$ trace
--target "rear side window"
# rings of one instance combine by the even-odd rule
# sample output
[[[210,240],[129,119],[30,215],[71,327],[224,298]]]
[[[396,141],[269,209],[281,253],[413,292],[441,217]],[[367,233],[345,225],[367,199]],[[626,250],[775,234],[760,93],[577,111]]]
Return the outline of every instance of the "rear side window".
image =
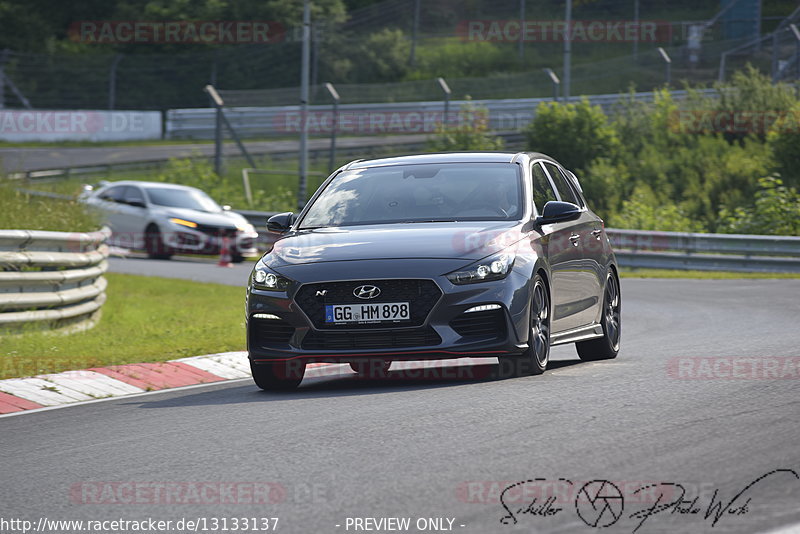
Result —
[[[549,181],[545,172],[540,163],[534,163],[532,166],[533,188],[533,200],[538,213],[541,215],[545,204],[549,201],[556,201],[557,199],[552,186]]]
[[[581,205],[575,193],[570,185],[569,185],[565,176],[557,166],[550,163],[544,163],[550,175],[562,201],[572,203],[580,206]]]

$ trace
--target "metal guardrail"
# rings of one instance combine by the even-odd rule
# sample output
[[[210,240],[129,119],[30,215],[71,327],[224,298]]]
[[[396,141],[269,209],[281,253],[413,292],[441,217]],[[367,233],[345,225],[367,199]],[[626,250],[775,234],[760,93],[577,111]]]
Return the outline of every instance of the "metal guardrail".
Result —
[[[624,267],[637,268],[753,272],[800,272],[800,237],[783,236],[667,232],[618,229],[606,228],[606,232],[613,247],[619,264]],[[274,212],[236,210],[254,225],[259,233],[259,244],[268,248],[277,237],[265,231],[266,221]]]
[[[729,234],[694,233],[607,229],[608,236],[614,248],[619,264],[624,267],[696,270],[754,272],[800,272],[800,237]]]
[[[84,329],[92,327],[99,318],[101,308],[106,299],[105,291],[107,283],[103,275],[107,269],[108,248],[105,244],[111,233],[107,227],[99,231],[90,233],[78,233],[20,230],[0,230],[0,330],[18,329],[28,324],[38,324],[58,328]]]
[[[444,107],[443,101],[424,101],[418,102],[355,104],[339,105],[338,114],[346,119],[338,131],[340,135],[432,133],[437,122],[442,122]],[[226,107],[226,115],[232,126],[241,137],[264,137],[296,134],[299,130],[299,106],[279,106],[275,107]],[[450,116],[456,115],[461,105],[468,102],[488,109],[489,130],[501,132],[522,130],[533,118],[538,105],[543,102],[552,102],[553,98],[527,98],[527,99],[450,101]],[[166,112],[165,137],[171,139],[213,139],[215,130],[215,108],[195,108],[191,109],[171,109]],[[329,135],[332,108],[329,104],[309,106],[310,126],[311,134]],[[627,94],[588,95],[589,102],[600,107],[609,114],[621,100],[627,98]],[[653,102],[654,92],[640,92],[633,95],[636,100],[642,102]],[[680,100],[687,96],[687,90],[670,91],[674,99]],[[705,89],[696,91],[710,97],[717,94],[715,89]],[[320,121],[320,126],[316,132],[312,121]],[[579,101],[581,97],[572,97],[570,101]]]

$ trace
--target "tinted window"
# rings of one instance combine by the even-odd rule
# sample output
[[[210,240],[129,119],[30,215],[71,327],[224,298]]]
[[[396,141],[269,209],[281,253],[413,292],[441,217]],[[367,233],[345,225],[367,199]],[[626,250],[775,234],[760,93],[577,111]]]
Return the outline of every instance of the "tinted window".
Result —
[[[557,166],[549,163],[544,163],[550,175],[562,201],[580,205],[575,194],[571,187],[567,182],[566,178]]]
[[[133,203],[140,204],[144,204],[145,202],[144,197],[140,189],[136,187],[129,186],[126,191],[124,197],[124,201],[129,204]]]
[[[534,163],[532,166],[534,203],[539,214],[541,215],[545,204],[549,201],[556,201],[557,198],[544,170],[539,163]]]
[[[100,199],[107,201],[114,202],[123,202],[126,193],[127,187],[125,186],[115,186],[109,188],[105,190],[99,195]]]
[[[358,169],[344,172],[333,179],[312,205],[303,220],[301,228],[325,226],[339,226],[415,222],[486,220],[515,220],[521,218],[522,208],[519,166],[515,164],[474,163],[470,164],[445,164],[403,165]]]
[[[196,210],[210,212],[218,212],[222,211],[218,204],[203,192],[196,190],[162,187],[153,187],[146,190],[151,203],[161,206],[191,209]]]

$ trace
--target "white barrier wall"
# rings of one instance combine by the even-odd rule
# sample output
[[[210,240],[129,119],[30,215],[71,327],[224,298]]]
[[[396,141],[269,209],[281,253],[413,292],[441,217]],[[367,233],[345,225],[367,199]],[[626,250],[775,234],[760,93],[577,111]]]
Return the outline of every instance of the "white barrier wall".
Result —
[[[11,142],[102,141],[155,140],[162,138],[162,120],[160,111],[113,111],[91,110],[0,110],[0,140]]]

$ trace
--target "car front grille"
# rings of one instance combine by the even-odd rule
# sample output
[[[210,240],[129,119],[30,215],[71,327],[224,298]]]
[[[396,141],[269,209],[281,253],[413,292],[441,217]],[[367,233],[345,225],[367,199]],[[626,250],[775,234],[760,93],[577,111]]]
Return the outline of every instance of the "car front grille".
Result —
[[[295,301],[312,322],[316,328],[337,330],[350,329],[402,328],[421,326],[436,303],[441,298],[442,292],[433,280],[415,279],[393,279],[391,280],[371,280],[345,281],[305,284],[300,288],[295,296]],[[349,324],[335,325],[325,323],[325,305],[334,304],[379,304],[388,302],[408,302],[410,306],[410,320],[393,325],[381,324]],[[368,300],[358,299],[353,293],[354,289],[365,284],[377,286],[382,291],[378,297]]]
[[[209,236],[218,237],[222,237],[235,238],[237,233],[237,229],[228,227],[222,227],[206,225],[198,225],[196,230],[205,234]]]
[[[288,343],[296,329],[284,320],[268,319],[259,319],[251,318],[248,330],[250,337],[250,343],[255,347],[267,347],[271,345]]]
[[[506,324],[502,308],[494,310],[464,313],[451,321],[450,325],[457,333],[463,337],[485,337],[500,338],[505,336],[506,332]]]
[[[431,327],[402,330],[376,330],[368,332],[320,332],[310,331],[303,340],[302,345],[303,350],[363,350],[404,348],[434,346],[441,343],[441,339]]]

